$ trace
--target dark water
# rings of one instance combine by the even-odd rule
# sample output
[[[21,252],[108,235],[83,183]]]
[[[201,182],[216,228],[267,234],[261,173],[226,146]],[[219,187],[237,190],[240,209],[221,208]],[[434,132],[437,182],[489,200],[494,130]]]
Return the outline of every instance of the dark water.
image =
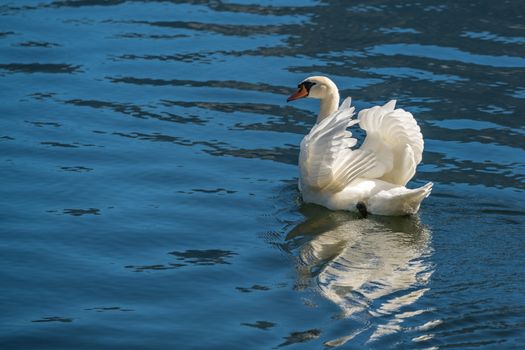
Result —
[[[63,1],[3,1],[0,7],[0,168],[1,187],[0,348],[6,349],[316,349],[337,346],[342,349],[525,348],[525,156],[525,3],[521,1],[184,1]],[[359,219],[352,214],[301,204],[296,186],[298,143],[313,124],[318,106],[315,101],[284,102],[299,81],[311,74],[329,75],[360,109],[395,98],[399,106],[415,113],[427,142],[423,162],[410,187],[433,181],[436,188],[416,217]]]

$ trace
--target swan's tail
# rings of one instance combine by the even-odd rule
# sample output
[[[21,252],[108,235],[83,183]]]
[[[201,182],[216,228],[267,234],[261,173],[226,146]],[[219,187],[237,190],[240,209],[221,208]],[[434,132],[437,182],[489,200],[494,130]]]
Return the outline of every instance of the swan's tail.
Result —
[[[397,187],[390,190],[380,192],[371,198],[368,203],[368,211],[374,214],[383,215],[403,215],[414,214],[418,211],[422,201],[431,194],[433,183],[430,182],[423,186],[415,189],[409,189],[402,187]]]

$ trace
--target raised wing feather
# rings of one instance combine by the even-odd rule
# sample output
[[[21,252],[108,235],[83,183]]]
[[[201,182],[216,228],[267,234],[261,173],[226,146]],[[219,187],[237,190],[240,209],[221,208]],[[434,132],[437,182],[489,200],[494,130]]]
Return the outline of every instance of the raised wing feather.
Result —
[[[301,141],[300,162],[301,180],[303,184],[313,189],[320,190],[340,191],[356,178],[371,170],[375,165],[375,158],[373,152],[351,149],[358,141],[352,137],[352,133],[346,129],[360,121],[351,119],[355,108],[350,106],[351,99],[347,98],[335,113],[314,126],[308,135]]]
[[[359,121],[360,127],[366,131],[367,135],[363,144],[360,150],[371,152],[376,156],[376,166],[362,176],[369,178],[377,178],[394,184],[405,185],[414,176],[416,166],[421,162],[424,145],[423,138],[418,125],[412,114],[402,109],[395,109],[395,99],[382,106],[378,106],[360,111],[359,116]]]

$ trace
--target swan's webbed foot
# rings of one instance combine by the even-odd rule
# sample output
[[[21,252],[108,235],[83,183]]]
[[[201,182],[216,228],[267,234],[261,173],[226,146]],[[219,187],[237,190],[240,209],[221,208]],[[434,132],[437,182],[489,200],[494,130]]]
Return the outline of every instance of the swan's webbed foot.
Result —
[[[368,214],[367,208],[364,202],[358,202],[356,205],[356,207],[358,211],[362,217],[363,218],[367,218]]]

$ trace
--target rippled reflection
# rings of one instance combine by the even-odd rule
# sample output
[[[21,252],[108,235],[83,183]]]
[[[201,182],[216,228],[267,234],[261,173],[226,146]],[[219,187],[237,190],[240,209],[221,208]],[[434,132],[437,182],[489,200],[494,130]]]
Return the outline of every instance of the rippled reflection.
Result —
[[[384,335],[391,334],[401,330],[404,320],[427,311],[408,308],[428,291],[428,283],[434,269],[429,258],[432,253],[430,229],[422,224],[417,217],[359,219],[352,214],[339,212],[330,212],[314,207],[306,206],[302,209],[308,218],[290,231],[286,239],[299,243],[298,276],[298,288],[314,287],[323,296],[339,306],[341,310],[340,318],[356,317],[365,319],[360,330],[352,330],[350,335],[326,343],[327,346],[339,345],[349,340],[371,326],[369,341],[374,341]]]

